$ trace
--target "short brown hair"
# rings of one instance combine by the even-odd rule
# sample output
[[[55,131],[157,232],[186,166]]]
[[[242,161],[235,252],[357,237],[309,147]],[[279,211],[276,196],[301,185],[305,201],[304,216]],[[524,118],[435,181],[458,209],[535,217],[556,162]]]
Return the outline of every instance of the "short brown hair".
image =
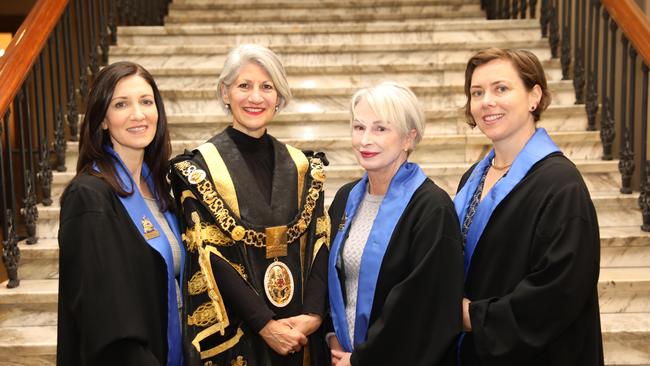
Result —
[[[478,52],[470,58],[466,66],[464,91],[467,99],[464,109],[468,124],[472,127],[476,127],[476,122],[471,114],[471,92],[470,90],[472,77],[474,72],[477,67],[495,60],[505,60],[510,61],[517,72],[524,85],[529,91],[533,89],[535,85],[539,85],[542,91],[542,95],[539,104],[535,110],[531,112],[533,114],[535,122],[539,121],[542,113],[551,103],[551,95],[547,85],[547,82],[544,70],[538,58],[531,52],[526,50],[493,48],[488,48]]]

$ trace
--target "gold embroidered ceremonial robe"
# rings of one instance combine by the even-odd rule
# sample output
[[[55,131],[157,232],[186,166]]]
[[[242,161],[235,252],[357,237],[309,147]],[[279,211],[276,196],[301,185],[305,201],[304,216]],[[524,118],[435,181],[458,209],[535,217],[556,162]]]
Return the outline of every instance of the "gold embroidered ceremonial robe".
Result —
[[[268,321],[308,313],[324,316],[327,302],[326,273],[329,239],[329,219],[323,207],[323,186],[324,180],[323,163],[318,155],[307,156],[299,150],[284,144],[269,136],[273,145],[274,159],[271,202],[265,200],[256,185],[255,176],[246,165],[236,144],[226,132],[222,132],[192,152],[187,152],[172,160],[170,178],[180,212],[181,229],[187,253],[182,288],[184,304],[182,317],[185,360],[187,365],[227,365],[324,365],[330,363],[322,328],[309,336],[309,344],[300,352],[286,356],[275,354],[258,333]]]

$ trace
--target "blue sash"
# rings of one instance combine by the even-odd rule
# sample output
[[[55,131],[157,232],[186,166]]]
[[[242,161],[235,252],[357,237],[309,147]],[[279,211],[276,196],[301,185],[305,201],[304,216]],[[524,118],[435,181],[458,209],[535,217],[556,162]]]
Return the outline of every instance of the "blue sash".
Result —
[[[481,236],[493,212],[499,204],[525,176],[533,165],[550,154],[560,150],[551,139],[543,128],[538,128],[514,160],[508,172],[496,183],[479,204],[466,236],[464,263],[464,271],[466,280],[472,257]],[[463,187],[455,196],[454,203],[456,211],[461,223],[464,221],[468,207],[484,172],[489,166],[495,153],[493,148],[485,158],[478,163]],[[459,337],[457,343],[457,364],[460,364],[460,351],[463,340],[466,333],[464,331]]]
[[[168,324],[167,329],[168,352],[167,361],[167,366],[179,366],[183,364],[181,344],[181,332],[172,252],[170,243],[143,198],[140,192],[134,184],[133,178],[126,168],[124,163],[116,152],[109,146],[104,146],[105,150],[117,159],[115,166],[121,184],[127,192],[134,192],[128,197],[118,197],[125,208],[134,224],[139,230],[143,240],[160,254],[166,263],[168,296],[167,311]],[[181,242],[180,231],[175,215],[169,211],[162,213],[180,245]],[[147,240],[144,235],[142,219],[146,218],[161,235]],[[147,165],[143,162],[142,173],[151,192],[157,194]],[[181,244],[181,277],[183,272],[185,253]]]
[[[384,255],[395,228],[413,194],[425,180],[426,176],[417,164],[405,162],[400,168],[391,181],[386,194],[381,204],[362,254],[358,282],[357,306],[355,319],[354,346],[366,342],[370,314],[372,307],[377,280]],[[329,296],[334,327],[338,340],[346,352],[353,352],[353,343],[349,336],[349,330],[342,291],[336,265],[340,259],[342,245],[358,208],[365,194],[368,180],[367,172],[350,192],[346,203],[345,214],[346,218],[343,229],[339,230],[332,244],[329,260],[328,271]]]
[[[499,204],[525,176],[533,165],[550,154],[560,150],[551,139],[543,128],[538,128],[514,160],[507,174],[495,184],[479,204],[467,234],[465,247],[464,270],[466,277],[470,266],[471,259],[481,236],[493,212]],[[471,174],[463,188],[458,192],[454,199],[455,208],[461,224],[464,220],[468,206],[477,187],[484,171],[489,165],[494,156],[494,150],[491,150],[487,156],[479,162]]]

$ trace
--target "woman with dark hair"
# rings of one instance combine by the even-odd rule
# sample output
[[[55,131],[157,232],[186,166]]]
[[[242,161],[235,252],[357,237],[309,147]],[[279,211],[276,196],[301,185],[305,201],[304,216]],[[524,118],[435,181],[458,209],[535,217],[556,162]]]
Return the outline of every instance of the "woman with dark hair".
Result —
[[[463,325],[465,332],[459,341],[459,365],[603,365],[603,358],[597,289],[600,247],[598,223],[595,210],[585,183],[575,165],[562,153],[543,128],[537,128],[536,124],[551,100],[543,68],[535,55],[527,51],[492,48],[478,52],[468,61],[465,80],[466,114],[471,127],[477,126],[492,143],[493,149],[461,178],[459,190],[454,200],[464,239],[465,277],[463,308]]]
[[[57,365],[182,365],[181,332],[179,319],[178,280],[184,255],[180,242],[179,229],[173,212],[173,202],[169,194],[170,188],[165,176],[171,148],[162,98],[152,77],[142,66],[129,62],[117,62],[99,72],[89,94],[86,114],[80,130],[79,155],[76,175],[62,195],[59,234],[60,248]]]

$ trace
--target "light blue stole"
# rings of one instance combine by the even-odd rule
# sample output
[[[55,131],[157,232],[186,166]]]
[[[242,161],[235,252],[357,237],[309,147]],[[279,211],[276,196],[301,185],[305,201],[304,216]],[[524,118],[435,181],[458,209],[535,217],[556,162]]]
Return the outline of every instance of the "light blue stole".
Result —
[[[499,204],[525,176],[533,165],[550,154],[560,150],[551,139],[543,128],[538,128],[514,160],[507,174],[495,184],[479,204],[466,236],[464,264],[464,271],[467,276],[473,254],[480,238],[493,212]],[[495,154],[493,148],[487,156],[478,163],[463,187],[454,198],[455,209],[461,223],[464,221],[467,210],[485,169],[489,166]]]
[[[391,181],[386,194],[381,204],[362,254],[359,273],[354,335],[354,346],[364,343],[366,339],[378,275],[388,245],[397,224],[412,196],[425,180],[426,176],[417,164],[405,162],[399,169]],[[353,343],[349,336],[349,330],[341,285],[336,267],[336,263],[341,260],[342,245],[359,206],[365,194],[368,181],[367,172],[350,192],[346,203],[345,214],[346,219],[343,228],[339,230],[332,244],[329,258],[328,273],[328,289],[333,323],[338,340],[346,352],[353,352]]]
[[[479,240],[492,214],[501,201],[509,194],[535,164],[550,154],[560,151],[543,128],[537,128],[533,135],[516,157],[506,175],[501,178],[491,189],[479,204],[466,236],[464,260],[464,272],[466,280],[473,255]],[[485,158],[478,163],[470,175],[462,189],[455,195],[454,202],[456,211],[461,223],[464,222],[468,207],[484,172],[490,165],[495,153],[493,148]],[[460,364],[460,351],[463,340],[466,333],[464,331],[459,337],[457,343],[457,364]]]
[[[143,240],[160,254],[166,263],[168,296],[167,297],[167,339],[168,343],[167,366],[181,366],[183,362],[181,343],[181,330],[176,289],[174,268],[172,251],[169,241],[147,205],[139,190],[135,187],[133,178],[118,154],[108,145],[103,148],[116,159],[115,166],[122,187],[128,192],[134,192],[130,196],[118,197],[128,213],[133,223],[139,230]],[[166,210],[163,214],[178,243],[182,243],[180,235],[180,230],[175,215]],[[144,235],[142,220],[145,216],[160,235],[147,240]],[[156,194],[149,167],[143,162],[142,173],[151,192]],[[181,277],[183,272],[185,252],[181,244]]]

